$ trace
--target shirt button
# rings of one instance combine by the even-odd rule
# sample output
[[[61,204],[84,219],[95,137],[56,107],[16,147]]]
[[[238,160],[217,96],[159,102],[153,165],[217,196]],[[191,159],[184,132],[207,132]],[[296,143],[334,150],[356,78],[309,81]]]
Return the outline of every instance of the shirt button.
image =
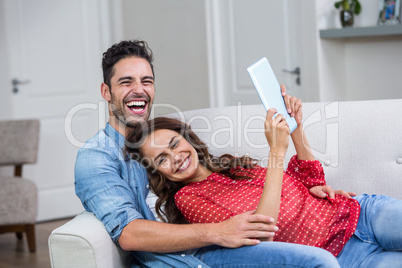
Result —
[[[182,257],[185,257],[185,254],[181,254]]]
[[[149,185],[146,185],[146,188],[149,188]]]
[[[198,265],[198,268],[202,268],[202,266],[200,265]]]

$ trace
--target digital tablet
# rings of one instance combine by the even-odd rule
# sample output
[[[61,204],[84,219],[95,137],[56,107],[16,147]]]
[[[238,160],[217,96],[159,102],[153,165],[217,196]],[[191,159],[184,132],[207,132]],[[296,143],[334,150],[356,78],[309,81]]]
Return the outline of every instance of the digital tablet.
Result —
[[[247,69],[253,83],[258,93],[264,107],[267,110],[271,108],[275,108],[278,112],[278,114],[282,114],[285,118],[289,126],[291,134],[296,128],[297,126],[296,120],[292,117],[291,117],[287,111],[284,99],[281,92],[280,85],[277,80],[275,75],[266,57],[264,57],[249,67]]]

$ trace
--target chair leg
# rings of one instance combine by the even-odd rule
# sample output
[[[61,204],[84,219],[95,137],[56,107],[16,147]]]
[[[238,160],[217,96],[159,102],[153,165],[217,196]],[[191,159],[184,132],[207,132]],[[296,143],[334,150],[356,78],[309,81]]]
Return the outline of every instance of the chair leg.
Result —
[[[35,228],[34,224],[28,224],[26,225],[25,226],[25,230],[27,238],[28,245],[30,252],[35,252],[36,250],[35,232]]]
[[[18,240],[21,240],[23,237],[23,233],[21,232],[16,232],[16,236]]]

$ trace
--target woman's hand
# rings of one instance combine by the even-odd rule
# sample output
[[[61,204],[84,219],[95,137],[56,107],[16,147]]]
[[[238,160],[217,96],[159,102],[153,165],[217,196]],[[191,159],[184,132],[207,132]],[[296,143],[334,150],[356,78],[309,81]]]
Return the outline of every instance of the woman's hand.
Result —
[[[302,118],[303,118],[302,107],[302,101],[296,97],[292,97],[286,94],[286,87],[283,85],[281,85],[281,91],[285,101],[286,107],[288,109],[288,113],[293,117],[294,117],[297,123],[297,128],[293,131],[291,135],[293,143],[295,147],[298,159],[303,160],[314,160],[314,157],[303,129]]]
[[[289,144],[289,140],[290,130],[288,125],[283,115],[279,114],[274,118],[274,114],[277,113],[277,109],[272,108],[268,110],[264,126],[265,126],[265,135],[270,148],[271,153],[275,153],[279,156],[284,157],[286,153]]]
[[[357,195],[355,194],[357,193],[342,191],[344,190],[333,190],[331,186],[327,185],[322,185],[324,186],[317,186],[313,187],[310,189],[310,193],[319,198],[325,198],[328,196],[329,199],[333,199],[335,198],[335,194],[338,194],[343,196],[349,199]]]
[[[294,117],[296,121],[298,126],[300,126],[301,125],[303,116],[302,111],[302,103],[301,99],[297,99],[297,98],[286,94],[286,87],[283,85],[281,85],[281,89],[282,95],[284,98],[286,107],[288,111],[288,113],[292,116],[290,117]]]
[[[278,218],[281,198],[281,192],[284,172],[283,172],[285,157],[289,143],[290,129],[283,115],[279,114],[274,118],[274,116],[277,112],[276,108],[272,108],[267,111],[266,119],[264,124],[265,128],[265,135],[270,148],[268,159],[268,163],[264,187],[255,213],[270,216],[274,219],[274,223],[275,225]],[[270,238],[267,240],[270,241],[274,239]]]

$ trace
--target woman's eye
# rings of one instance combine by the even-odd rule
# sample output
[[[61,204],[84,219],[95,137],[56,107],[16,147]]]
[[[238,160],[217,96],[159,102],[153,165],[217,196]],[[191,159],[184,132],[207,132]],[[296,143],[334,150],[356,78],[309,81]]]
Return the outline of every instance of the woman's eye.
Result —
[[[171,147],[173,148],[173,149],[177,147],[180,141],[178,138],[172,145]]]
[[[166,161],[166,157],[160,157],[159,161],[158,162],[158,166],[159,166],[165,162]]]

